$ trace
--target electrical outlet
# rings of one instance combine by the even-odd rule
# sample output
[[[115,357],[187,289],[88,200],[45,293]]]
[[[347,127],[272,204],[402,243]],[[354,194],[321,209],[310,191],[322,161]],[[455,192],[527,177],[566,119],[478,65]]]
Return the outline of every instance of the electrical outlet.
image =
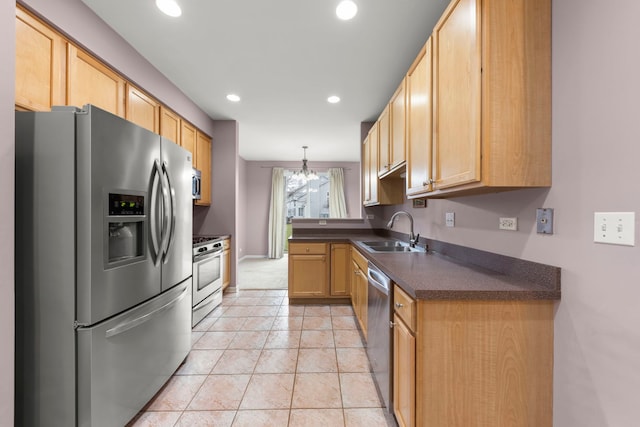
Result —
[[[455,213],[453,212],[447,212],[445,215],[445,222],[447,227],[454,227],[455,225]]]
[[[635,212],[594,212],[594,242],[630,246],[635,246]]]
[[[375,215],[373,214],[367,214],[366,217],[368,219],[374,219],[375,217]]]
[[[319,225],[325,225],[327,224],[326,220],[319,220]]]
[[[517,217],[500,217],[499,220],[499,229],[505,230],[516,231],[517,229]]]

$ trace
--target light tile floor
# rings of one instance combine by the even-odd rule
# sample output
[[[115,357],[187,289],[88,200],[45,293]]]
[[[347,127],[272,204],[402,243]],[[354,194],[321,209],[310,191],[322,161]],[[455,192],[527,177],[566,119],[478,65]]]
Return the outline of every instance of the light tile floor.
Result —
[[[242,426],[359,427],[394,426],[392,418],[382,409],[370,371],[368,360],[356,324],[352,308],[347,305],[304,305],[288,306],[287,290],[245,290],[234,293],[225,293],[222,305],[194,327],[192,350],[185,362],[141,413],[128,425],[132,427],[199,426]]]

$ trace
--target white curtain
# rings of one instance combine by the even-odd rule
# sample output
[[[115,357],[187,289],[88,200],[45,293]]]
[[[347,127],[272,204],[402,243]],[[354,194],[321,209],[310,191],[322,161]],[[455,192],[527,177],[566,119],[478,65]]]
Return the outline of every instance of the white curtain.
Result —
[[[347,218],[347,212],[344,191],[344,174],[342,168],[328,168],[329,180],[329,213],[330,218]]]
[[[283,258],[286,225],[285,222],[285,182],[283,169],[274,167],[272,173],[272,185],[269,216],[268,241],[268,258]]]

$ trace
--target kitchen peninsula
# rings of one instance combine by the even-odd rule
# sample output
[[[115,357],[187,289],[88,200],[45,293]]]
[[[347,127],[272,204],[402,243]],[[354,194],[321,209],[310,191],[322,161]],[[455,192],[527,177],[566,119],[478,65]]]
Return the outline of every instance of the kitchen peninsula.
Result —
[[[361,242],[365,240],[390,239],[387,231],[369,235],[365,230],[295,230],[289,244],[308,246],[349,244],[353,259],[362,258],[374,264],[393,280],[393,330],[393,411],[400,426],[528,425],[552,426],[553,400],[553,330],[554,301],[560,299],[560,268],[427,239],[420,239],[419,245],[428,245],[428,253],[370,253]],[[355,310],[365,338],[367,317],[366,312]],[[351,275],[346,286],[353,298],[356,283]],[[289,303],[303,302],[305,298],[292,298]],[[405,236],[393,232],[392,237],[406,240]],[[328,277],[333,276],[332,265],[327,265]],[[290,276],[290,295],[296,279]]]

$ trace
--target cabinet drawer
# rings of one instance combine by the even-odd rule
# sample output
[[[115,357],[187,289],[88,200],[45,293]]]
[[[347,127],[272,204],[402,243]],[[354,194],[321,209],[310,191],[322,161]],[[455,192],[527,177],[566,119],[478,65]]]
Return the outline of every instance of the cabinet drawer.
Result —
[[[399,286],[395,285],[394,288],[394,307],[395,311],[409,327],[415,334],[416,324],[416,305],[415,300],[402,290]]]
[[[326,243],[289,243],[289,254],[297,255],[312,254],[319,254],[326,255],[327,250]]]

